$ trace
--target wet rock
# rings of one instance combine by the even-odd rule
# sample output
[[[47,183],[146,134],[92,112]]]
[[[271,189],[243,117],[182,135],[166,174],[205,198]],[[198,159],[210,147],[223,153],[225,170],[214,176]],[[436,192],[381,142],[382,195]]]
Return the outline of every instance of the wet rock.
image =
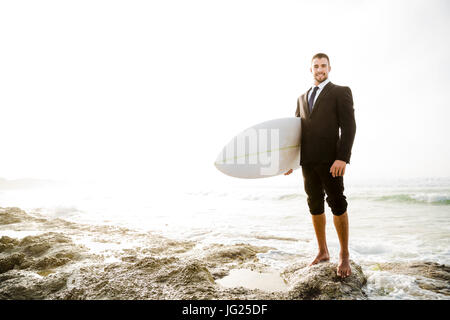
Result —
[[[70,253],[62,253],[60,252],[54,255],[45,257],[36,261],[32,266],[33,268],[38,270],[42,270],[59,267],[64,265],[74,260],[74,254]]]
[[[25,248],[25,250],[34,255],[39,255],[44,252],[50,247],[54,245],[71,243],[71,239],[61,233],[49,232],[38,235],[34,236],[28,236],[24,238],[20,241],[20,246]]]
[[[211,274],[206,266],[201,263],[197,261],[194,261],[185,265],[180,268],[175,269],[174,271],[170,273],[170,281],[178,285],[186,286],[187,285],[197,285],[201,283],[210,284],[214,284],[214,280]]]
[[[170,285],[171,289],[166,292],[167,299],[211,299],[217,296],[217,288],[211,273],[205,265],[199,261],[186,261],[176,267],[169,275],[167,282]]]
[[[0,274],[16,268],[20,268],[24,262],[25,260],[25,255],[23,254],[17,253],[15,254],[9,255],[0,259]]]
[[[449,296],[450,296],[450,266],[433,262],[410,262],[408,263],[382,263],[376,265],[376,270],[383,271],[387,271],[392,273],[408,275],[417,277],[416,282],[420,288]]]
[[[177,254],[184,253],[192,249],[196,244],[194,241],[176,241],[165,238],[160,236],[147,234],[144,234],[141,236],[149,238],[152,240],[139,252],[145,255],[173,254]]]
[[[7,236],[2,236],[0,239],[0,253],[7,251],[12,249],[19,244],[19,241],[13,238],[11,238]]]
[[[1,237],[0,243],[2,249],[0,255],[0,274],[13,269],[21,269],[40,270],[49,269],[62,266],[81,257],[81,252],[86,251],[83,247],[73,244],[70,238],[62,234],[50,232],[34,236],[28,236],[20,240],[7,237]]]
[[[408,263],[384,263],[378,264],[379,270],[387,271],[409,275],[420,275],[432,279],[446,281],[450,282],[450,267],[443,264],[439,264],[434,262],[412,262]]]
[[[360,266],[351,261],[352,273],[349,277],[343,279],[338,276],[336,272],[337,267],[337,263],[326,262],[317,264],[310,267],[305,263],[301,263],[293,265],[287,268],[282,274],[286,279],[291,289],[287,294],[288,299],[312,300],[349,299],[367,299],[363,289],[367,281],[366,276],[364,275]]]
[[[205,258],[209,261],[213,261],[217,263],[241,262],[255,259],[257,253],[264,253],[274,248],[269,247],[259,247],[253,246],[249,244],[239,243],[241,244],[228,245],[218,244],[214,244],[204,249],[206,252]]]
[[[28,218],[28,216],[24,211],[19,208],[15,207],[11,207],[7,208],[0,208],[0,225],[3,225],[17,223],[21,222],[23,220]]]
[[[0,291],[0,299],[26,300],[39,299],[47,299],[52,298],[52,294],[56,293],[65,287],[68,275],[69,274],[61,273],[42,278],[31,274],[27,271],[14,270],[9,273],[9,277],[3,281],[0,279],[2,289]]]
[[[38,243],[34,244],[31,244],[25,247],[24,248],[24,252],[32,256],[39,256],[43,254],[49,249],[51,248],[51,245],[47,243]]]
[[[165,257],[161,258],[153,257],[149,256],[151,257],[146,257],[142,259],[140,259],[134,264],[133,268],[144,270],[149,273],[153,273],[157,272],[163,268],[169,268],[169,266],[177,262],[180,259],[178,259],[174,257]],[[165,281],[165,279],[161,279],[161,281]],[[159,278],[163,278],[162,276]]]

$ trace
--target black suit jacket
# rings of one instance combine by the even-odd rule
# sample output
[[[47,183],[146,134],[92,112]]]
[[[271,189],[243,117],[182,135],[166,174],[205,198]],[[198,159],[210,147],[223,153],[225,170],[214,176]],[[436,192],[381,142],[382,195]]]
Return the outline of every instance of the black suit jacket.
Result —
[[[356,125],[354,113],[352,93],[349,87],[339,86],[329,82],[320,93],[315,103],[311,115],[309,111],[307,99],[309,90],[298,98],[297,103],[296,117],[301,117],[301,150],[300,165],[323,163],[331,163],[338,159],[350,163],[351,152],[356,130]]]

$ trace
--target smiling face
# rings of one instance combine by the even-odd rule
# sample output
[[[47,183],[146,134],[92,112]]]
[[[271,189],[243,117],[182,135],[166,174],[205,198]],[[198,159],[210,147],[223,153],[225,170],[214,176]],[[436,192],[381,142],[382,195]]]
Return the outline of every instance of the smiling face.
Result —
[[[331,67],[329,65],[328,59],[323,57],[324,58],[316,58],[312,60],[311,66],[310,70],[313,75],[314,79],[315,85],[317,85],[329,78],[328,77],[328,73],[331,71]]]

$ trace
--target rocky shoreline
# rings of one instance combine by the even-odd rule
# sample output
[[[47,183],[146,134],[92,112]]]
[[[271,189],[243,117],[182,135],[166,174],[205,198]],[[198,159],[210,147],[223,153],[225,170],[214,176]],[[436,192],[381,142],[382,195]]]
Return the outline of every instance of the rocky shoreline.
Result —
[[[260,262],[256,255],[276,248],[254,246],[244,243],[230,245],[216,244],[200,246],[191,241],[177,241],[149,233],[140,233],[126,228],[80,224],[59,219],[47,219],[35,213],[30,214],[18,208],[0,208],[0,287],[0,299],[209,299],[288,300],[297,299],[319,300],[330,299],[367,299],[366,288],[367,278],[360,266],[352,261],[352,276],[341,280],[336,274],[336,263],[328,262],[309,267],[307,262],[300,257],[278,272],[289,288],[285,291],[271,291],[241,287],[226,288],[216,282],[228,275],[232,269],[246,269],[262,272],[271,271],[271,267]],[[428,270],[423,276],[433,278],[437,285],[426,290],[436,290],[442,294],[450,295],[448,285],[450,271],[448,267],[421,263],[412,266],[388,264],[382,265],[382,269],[411,274]],[[32,234],[21,238],[2,235],[5,230]],[[429,286],[429,282],[423,281],[423,287]]]

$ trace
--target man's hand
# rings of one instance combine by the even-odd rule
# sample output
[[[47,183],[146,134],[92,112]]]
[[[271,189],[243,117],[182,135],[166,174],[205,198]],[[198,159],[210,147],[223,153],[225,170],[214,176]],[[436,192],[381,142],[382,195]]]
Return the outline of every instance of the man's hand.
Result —
[[[293,171],[293,169],[288,169],[290,170],[285,173],[284,174],[284,175],[288,175],[292,173]]]
[[[330,173],[331,173],[333,177],[342,176],[344,176],[345,172],[346,162],[341,160],[335,160],[333,164],[330,169]]]

